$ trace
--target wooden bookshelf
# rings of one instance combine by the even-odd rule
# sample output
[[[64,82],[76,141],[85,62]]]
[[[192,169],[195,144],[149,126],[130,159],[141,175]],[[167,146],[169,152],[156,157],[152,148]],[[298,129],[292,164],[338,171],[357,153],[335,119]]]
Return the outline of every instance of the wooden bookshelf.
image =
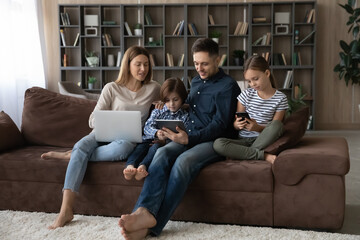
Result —
[[[117,78],[119,67],[107,65],[107,56],[112,53],[116,60],[119,51],[122,57],[127,48],[133,45],[145,46],[152,55],[156,64],[153,68],[153,79],[161,83],[167,78],[176,76],[183,79],[186,87],[190,87],[187,79],[197,75],[193,63],[191,52],[191,47],[198,37],[208,37],[212,31],[222,32],[219,41],[220,56],[226,55],[226,60],[222,68],[244,87],[243,67],[234,65],[233,50],[246,50],[246,57],[255,54],[268,56],[270,60],[270,68],[276,79],[277,87],[289,97],[293,97],[295,85],[301,84],[303,92],[307,94],[306,103],[310,106],[313,117],[315,102],[315,69],[316,1],[302,1],[300,2],[258,2],[236,3],[166,4],[59,4],[59,29],[63,30],[67,45],[63,47],[59,30],[61,66],[61,81],[73,81],[79,83],[81,87],[88,91],[87,82],[88,76],[95,76],[97,80],[94,91],[99,92],[106,83],[113,81]],[[289,12],[290,16],[287,33],[276,34],[275,12]],[[84,16],[89,14],[98,15],[97,36],[87,36],[84,24]],[[85,51],[95,51],[99,58],[99,66],[95,67],[86,66]],[[142,36],[129,36],[125,27],[126,21],[134,34],[134,25],[138,22],[142,24]],[[292,86],[283,90],[286,75],[289,70],[293,71]],[[282,65],[275,64],[274,57],[277,53],[283,54],[287,65]],[[239,22],[247,24],[247,30],[234,34]],[[103,42],[102,35],[110,35],[112,40],[112,46]],[[175,28],[183,20],[183,29],[181,34],[174,34]],[[69,16],[70,24],[63,24],[61,16],[65,13]],[[167,53],[172,54],[174,66],[168,66]],[[256,40],[265,35],[267,40],[257,45],[253,44]],[[190,31],[189,23],[196,27],[197,35]],[[295,30],[299,31],[299,41],[295,43]],[[72,46],[78,33],[80,34],[77,46]],[[67,67],[63,66],[63,57],[65,53],[67,57]],[[183,66],[178,66],[179,60],[184,53]],[[300,44],[298,43],[315,30],[307,40]],[[308,13],[312,11],[314,15],[309,21]],[[209,14],[215,23],[209,22]],[[154,41],[149,42],[150,36]],[[298,63],[300,55],[301,65]]]

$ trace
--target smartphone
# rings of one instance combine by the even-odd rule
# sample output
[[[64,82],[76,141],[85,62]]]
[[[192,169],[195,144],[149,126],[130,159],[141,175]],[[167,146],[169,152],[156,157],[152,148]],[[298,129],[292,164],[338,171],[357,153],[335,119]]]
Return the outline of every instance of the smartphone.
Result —
[[[236,112],[236,115],[239,119],[241,116],[241,121],[245,120],[245,118],[250,119],[250,118],[247,112]]]

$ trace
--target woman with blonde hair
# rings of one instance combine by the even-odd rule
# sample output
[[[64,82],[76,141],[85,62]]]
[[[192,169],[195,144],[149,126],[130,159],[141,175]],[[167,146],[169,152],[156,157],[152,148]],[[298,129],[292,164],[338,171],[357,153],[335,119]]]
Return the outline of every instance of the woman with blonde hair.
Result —
[[[103,89],[94,111],[99,110],[121,110],[140,111],[143,126],[148,115],[151,104],[155,101],[159,100],[159,95],[160,85],[156,82],[151,80],[152,76],[152,70],[149,59],[149,54],[145,48],[137,46],[133,46],[126,51],[123,58],[118,78],[113,82],[107,83]],[[120,161],[126,159],[133,150],[137,143],[135,143],[120,139],[108,143],[104,143],[96,141],[94,132],[93,130],[90,134],[84,137],[75,144],[71,153],[62,153],[70,155],[70,161],[67,168],[63,192],[63,197],[60,212],[54,223],[47,228],[51,229],[55,229],[63,226],[73,219],[73,209],[76,193],[78,193],[85,174],[88,162],[95,161]],[[89,127],[94,128],[93,112],[89,118]]]

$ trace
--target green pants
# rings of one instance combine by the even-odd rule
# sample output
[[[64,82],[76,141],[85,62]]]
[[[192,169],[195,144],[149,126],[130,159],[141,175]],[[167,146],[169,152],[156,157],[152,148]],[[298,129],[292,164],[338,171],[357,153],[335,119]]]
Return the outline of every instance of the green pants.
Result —
[[[268,146],[274,142],[282,135],[283,131],[283,126],[282,121],[274,120],[265,127],[258,137],[242,138],[235,139],[221,138],[216,139],[213,146],[215,151],[219,154],[233,159],[248,160],[264,160],[264,149]]]

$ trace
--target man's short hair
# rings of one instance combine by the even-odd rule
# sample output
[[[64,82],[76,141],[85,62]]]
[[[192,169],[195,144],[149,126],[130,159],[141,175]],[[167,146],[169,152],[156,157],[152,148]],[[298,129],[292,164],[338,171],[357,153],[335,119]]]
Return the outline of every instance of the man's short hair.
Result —
[[[209,38],[198,38],[194,43],[191,49],[192,53],[193,54],[197,52],[208,52],[208,53],[210,57],[219,55],[219,47],[217,43],[211,39]]]

